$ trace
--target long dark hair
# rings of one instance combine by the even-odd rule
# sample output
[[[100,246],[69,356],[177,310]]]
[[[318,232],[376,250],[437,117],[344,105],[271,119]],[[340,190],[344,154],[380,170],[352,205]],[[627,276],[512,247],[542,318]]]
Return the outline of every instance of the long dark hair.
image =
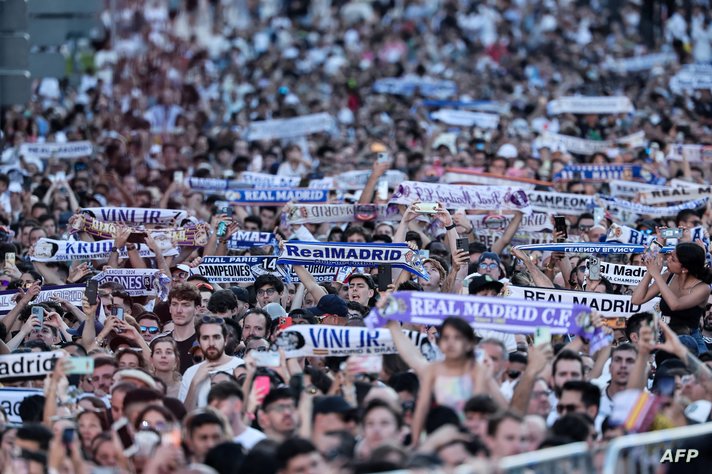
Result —
[[[694,277],[708,284],[712,283],[712,272],[706,264],[706,257],[705,252],[700,246],[695,243],[681,243],[676,246],[675,251],[680,264]]]
[[[464,320],[457,317],[452,316],[446,318],[438,329],[438,333],[442,334],[445,328],[449,327],[462,335],[466,340],[474,345],[476,341],[475,335],[472,327]],[[470,357],[474,357],[474,347],[473,350],[466,354]]]

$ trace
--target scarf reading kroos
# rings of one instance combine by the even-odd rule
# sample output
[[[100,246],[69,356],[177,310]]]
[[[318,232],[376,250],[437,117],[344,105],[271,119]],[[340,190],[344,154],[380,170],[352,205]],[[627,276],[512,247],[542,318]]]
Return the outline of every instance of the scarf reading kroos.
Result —
[[[98,259],[108,259],[111,251],[114,247],[114,240],[91,241],[93,242],[69,240],[58,240],[45,238],[41,238],[30,251],[29,254],[31,261],[46,262]],[[140,257],[145,258],[155,257],[155,254],[148,248],[146,244],[138,244],[138,249]],[[119,249],[119,257],[123,259],[128,258],[126,248]],[[162,254],[165,256],[178,255],[178,250],[172,249]]]
[[[80,212],[100,221],[107,222],[134,224],[159,225],[176,225],[188,217],[188,212],[181,210],[138,208],[108,207],[99,207],[97,208],[81,208]]]
[[[131,232],[137,234],[145,234],[150,233],[152,237],[156,240],[162,250],[166,250],[174,246],[178,246],[201,247],[207,245],[209,238],[209,225],[200,223],[201,224],[187,225],[181,227],[148,229],[142,226],[135,226],[131,227]],[[82,232],[104,239],[112,239],[116,237],[118,231],[118,227],[117,223],[100,221],[84,214],[75,214],[69,219],[68,223],[71,234]]]
[[[520,187],[461,185],[448,185],[410,181],[406,181],[400,184],[390,200],[390,204],[401,204],[408,205],[416,201],[427,202],[440,202],[448,209],[507,210],[517,210],[527,214],[531,213],[531,204],[525,190]]]
[[[390,295],[384,307],[373,309],[365,320],[368,328],[382,328],[388,320],[394,320],[404,323],[439,325],[448,317],[454,316],[463,319],[474,328],[511,333],[534,333],[538,327],[549,327],[552,334],[570,334],[582,336],[593,341],[591,350],[596,350],[609,341],[607,337],[591,324],[591,309],[583,305],[546,301],[531,301],[479,296],[420,292],[396,292]]]
[[[388,264],[408,271],[429,281],[429,275],[423,266],[418,252],[410,249],[406,243],[380,244],[288,241],[284,243],[284,248],[280,253],[277,264],[294,264],[299,265],[314,264],[339,267],[346,266],[353,267],[357,266],[372,267],[384,264]]]

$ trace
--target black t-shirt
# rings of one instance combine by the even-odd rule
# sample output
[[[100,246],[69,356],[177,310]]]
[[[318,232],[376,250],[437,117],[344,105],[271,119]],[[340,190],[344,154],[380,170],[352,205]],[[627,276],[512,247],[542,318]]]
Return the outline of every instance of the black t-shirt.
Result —
[[[178,353],[180,360],[180,373],[183,374],[189,367],[193,365],[193,358],[190,350],[197,338],[196,334],[194,334],[187,339],[183,341],[176,341],[178,349]]]

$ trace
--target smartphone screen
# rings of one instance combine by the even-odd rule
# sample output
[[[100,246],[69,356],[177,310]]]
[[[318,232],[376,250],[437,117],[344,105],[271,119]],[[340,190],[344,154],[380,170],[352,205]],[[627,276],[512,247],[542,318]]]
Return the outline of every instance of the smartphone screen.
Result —
[[[14,266],[16,263],[16,256],[14,252],[7,252],[5,255],[5,264]]]
[[[75,432],[75,428],[71,427],[66,427],[68,428],[64,428],[62,435],[62,440],[63,444],[68,445],[72,443],[74,439]]]
[[[116,306],[112,309],[112,315],[116,316],[118,320],[124,321],[124,309],[120,307]]]
[[[177,170],[179,171],[174,171],[173,180],[173,181],[178,183],[182,183],[184,176],[183,171]]]
[[[554,216],[555,224],[555,231],[559,233],[564,233],[563,240],[558,238],[558,242],[563,242],[567,240],[568,236],[566,220],[564,216]]]
[[[89,280],[86,285],[85,294],[87,298],[90,305],[97,305],[98,287],[98,280]]]
[[[253,384],[256,393],[258,398],[258,403],[261,404],[265,397],[269,392],[271,387],[270,380],[271,379],[267,376],[262,375],[255,377]]]
[[[456,242],[456,246],[457,250],[460,250],[469,252],[469,240],[466,236],[465,238],[458,238]]]
[[[128,426],[128,421],[124,416],[112,425],[112,430],[116,432],[118,436],[123,448],[125,452],[131,448],[133,444],[133,440]]]
[[[32,309],[32,315],[37,317],[39,321],[39,327],[41,328],[43,324],[44,318],[44,310],[45,309],[40,306],[34,306]]]
[[[391,265],[378,265],[378,287],[379,291],[383,292],[388,290],[388,286],[392,283],[392,269]]]
[[[92,374],[94,370],[94,359],[91,357],[71,357],[67,359],[69,367],[66,371],[67,374],[78,374],[83,375]]]

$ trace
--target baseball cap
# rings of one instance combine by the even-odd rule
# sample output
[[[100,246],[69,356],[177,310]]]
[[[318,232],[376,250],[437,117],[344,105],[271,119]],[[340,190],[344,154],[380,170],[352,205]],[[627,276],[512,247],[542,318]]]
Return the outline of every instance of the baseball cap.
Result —
[[[341,317],[348,318],[348,307],[346,302],[336,295],[329,294],[321,297],[316,307],[306,309],[315,316],[322,316],[328,314],[332,314]]]
[[[244,288],[237,286],[232,286],[234,287],[230,287],[230,289],[234,294],[236,296],[237,300],[247,303],[249,303],[249,295],[248,291]]]
[[[499,265],[501,262],[499,255],[493,252],[487,251],[489,252],[483,252],[480,256],[478,261],[478,265],[484,261],[485,259],[489,259],[493,260]]]
[[[171,273],[172,272],[175,270],[179,270],[185,272],[190,273],[191,267],[185,264],[179,264],[170,268]]]
[[[372,277],[369,275],[361,273],[353,273],[349,278],[349,283],[352,279],[356,278],[360,278],[364,280],[369,287],[371,289],[375,289],[376,287],[375,283]]]
[[[502,289],[504,285],[500,282],[494,279],[488,275],[480,275],[473,278],[470,282],[468,288],[469,294],[475,294],[480,291],[487,288],[493,288],[498,292]]]
[[[323,396],[321,397],[317,397],[314,402],[314,414],[319,414],[338,413],[343,414],[352,413],[356,412],[356,408],[347,403],[343,397],[339,396]]]
[[[712,408],[712,402],[705,400],[698,400],[690,404],[685,408],[684,413],[685,417],[690,421],[695,424],[708,422]]]
[[[287,316],[287,313],[283,307],[278,303],[269,303],[263,307],[263,310],[267,312],[270,316],[273,321],[281,317]]]

